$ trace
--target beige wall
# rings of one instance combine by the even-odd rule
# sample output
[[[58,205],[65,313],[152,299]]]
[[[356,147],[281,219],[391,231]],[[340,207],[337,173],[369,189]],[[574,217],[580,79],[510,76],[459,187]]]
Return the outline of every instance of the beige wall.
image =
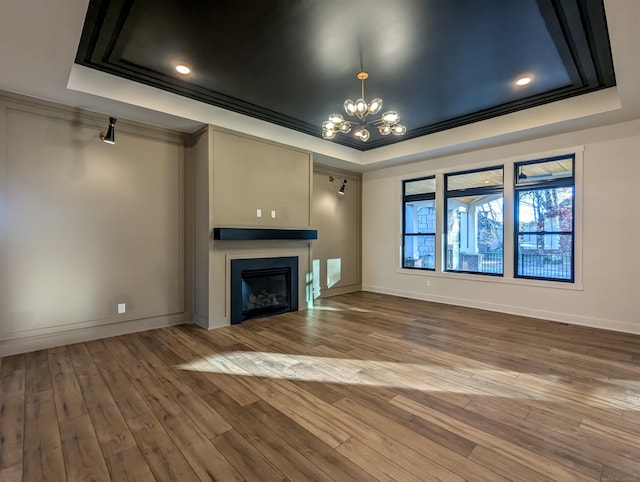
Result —
[[[213,245],[213,241],[210,235],[211,231],[213,194],[210,188],[210,175],[212,171],[213,131],[211,126],[207,126],[193,137],[193,147],[192,151],[194,164],[194,191],[193,195],[194,201],[194,247],[195,261],[194,272],[195,276],[194,297],[194,322],[204,327],[208,327],[209,299],[210,288],[209,281],[209,274],[210,268],[209,253]]]
[[[213,171],[214,223],[216,227],[308,227],[310,222],[309,200],[310,196],[310,153],[239,134],[214,130],[213,135]],[[262,217],[256,216],[259,208],[262,212]],[[275,211],[275,219],[271,216]]]
[[[640,120],[627,123],[546,138],[365,173],[363,177],[363,288],[367,290],[486,309],[629,332],[640,333],[640,324],[636,304],[637,288],[640,284],[640,250],[640,230],[636,206],[640,167],[637,154],[640,150]],[[421,272],[400,269],[401,180],[410,178],[485,165],[509,164],[515,160],[533,159],[566,152],[577,152],[583,163],[576,170],[576,285],[559,283],[493,278],[456,273]],[[514,244],[509,235],[513,232],[505,217],[505,246]],[[514,209],[505,185],[505,212]],[[505,271],[514,270],[506,264]]]
[[[313,180],[312,217],[314,228],[318,229],[318,240],[313,242],[313,265],[314,297],[330,295],[361,290],[361,176],[356,173],[347,172],[315,165]],[[343,179],[348,180],[344,195],[337,194]],[[334,177],[334,181],[330,182],[330,176]]]
[[[116,125],[116,145],[109,145],[100,141],[97,134],[107,126],[107,116],[98,116],[11,96],[0,97],[1,156],[0,161],[0,204],[2,211],[0,230],[0,346],[6,353],[111,334],[190,320],[191,294],[185,295],[185,149],[183,140],[178,134],[130,124],[121,119]],[[126,303],[126,314],[117,314],[117,303]]]

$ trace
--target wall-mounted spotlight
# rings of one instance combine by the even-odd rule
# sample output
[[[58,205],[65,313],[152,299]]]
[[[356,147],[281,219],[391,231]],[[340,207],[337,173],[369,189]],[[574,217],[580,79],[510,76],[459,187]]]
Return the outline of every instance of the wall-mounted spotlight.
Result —
[[[345,193],[346,186],[347,182],[347,180],[342,178],[331,176],[330,175],[329,179],[332,184],[335,180],[342,180],[342,184],[337,193],[340,195],[344,195]]]
[[[113,117],[109,117],[109,124],[108,128],[106,132],[100,132],[100,138],[103,142],[111,144],[115,144],[115,132],[114,127],[117,119]]]
[[[347,181],[348,180],[344,179],[342,184],[337,194],[344,195],[347,182]]]

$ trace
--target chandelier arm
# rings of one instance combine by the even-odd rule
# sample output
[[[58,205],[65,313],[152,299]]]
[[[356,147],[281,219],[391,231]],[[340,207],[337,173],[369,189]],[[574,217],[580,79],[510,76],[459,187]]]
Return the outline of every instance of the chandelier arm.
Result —
[[[379,119],[371,120],[366,122],[367,125],[377,125],[375,126],[384,125],[393,125],[395,124],[390,124],[385,121],[381,118]],[[396,124],[400,122],[400,118],[398,117],[397,121],[394,123]]]

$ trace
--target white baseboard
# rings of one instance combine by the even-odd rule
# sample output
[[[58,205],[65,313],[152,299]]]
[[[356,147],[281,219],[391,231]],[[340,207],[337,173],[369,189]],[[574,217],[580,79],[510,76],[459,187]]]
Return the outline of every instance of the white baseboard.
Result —
[[[111,337],[131,333],[186,323],[191,321],[189,314],[181,313],[150,318],[141,319],[84,328],[62,331],[50,334],[29,336],[0,341],[0,357],[18,354],[70,344]]]
[[[640,324],[617,320],[612,320],[573,314],[549,311],[510,305],[493,303],[454,297],[435,295],[429,295],[425,293],[392,289],[368,285],[363,285],[363,290],[377,293],[454,305],[480,309],[523,316],[564,323],[634,334],[640,334]]]

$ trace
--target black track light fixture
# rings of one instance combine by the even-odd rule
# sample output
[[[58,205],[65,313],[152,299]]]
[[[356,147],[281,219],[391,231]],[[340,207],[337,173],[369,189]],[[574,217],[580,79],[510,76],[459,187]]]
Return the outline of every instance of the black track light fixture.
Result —
[[[106,132],[100,132],[100,139],[104,142],[110,144],[115,144],[115,124],[117,120],[115,117],[109,117],[109,124],[108,128]]]
[[[347,182],[347,181],[348,180],[344,179],[342,184],[338,192],[339,195],[344,195]]]
[[[329,176],[329,180],[332,184],[335,180],[342,181],[342,185],[341,186],[337,192],[341,197],[345,194],[346,184],[347,186],[347,181],[346,179],[332,176]]]

